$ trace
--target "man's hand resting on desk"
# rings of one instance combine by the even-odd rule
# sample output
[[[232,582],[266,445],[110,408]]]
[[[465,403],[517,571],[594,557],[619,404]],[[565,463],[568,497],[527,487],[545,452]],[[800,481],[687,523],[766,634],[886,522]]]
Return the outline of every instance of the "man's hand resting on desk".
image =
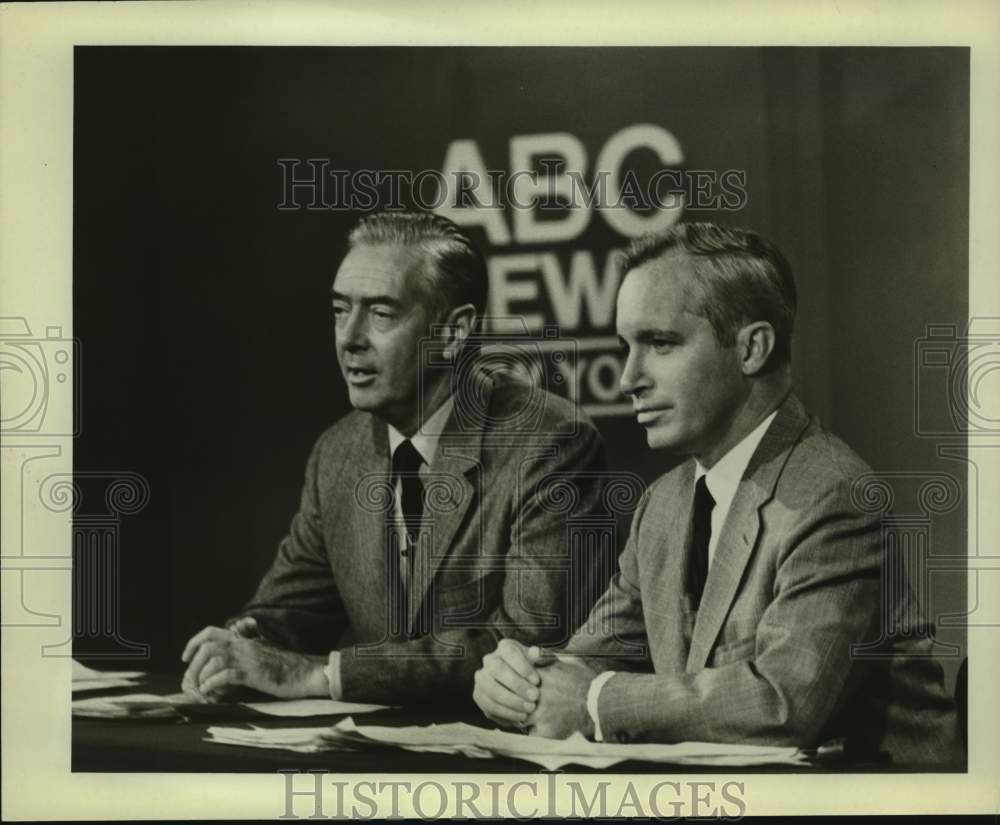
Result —
[[[303,654],[285,650],[260,639],[255,627],[242,620],[228,630],[216,627],[206,627],[188,641],[181,658],[188,666],[182,681],[182,691],[200,700],[219,701],[241,687],[251,688],[280,698],[327,697],[331,695],[330,685],[324,669],[328,662],[327,657]]]
[[[579,659],[560,657],[534,647],[528,648],[513,639],[503,639],[494,652],[484,657],[482,668],[476,672],[473,699],[488,718],[502,725],[526,728],[533,735],[555,738],[564,738],[577,731],[589,737],[593,736],[594,726],[586,707],[588,689],[597,672]]]

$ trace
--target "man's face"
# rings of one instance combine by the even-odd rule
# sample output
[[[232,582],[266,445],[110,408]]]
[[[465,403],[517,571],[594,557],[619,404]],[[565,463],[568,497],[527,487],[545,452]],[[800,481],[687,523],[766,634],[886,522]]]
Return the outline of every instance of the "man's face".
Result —
[[[423,253],[418,249],[396,245],[358,246],[349,252],[337,272],[332,291],[337,359],[348,387],[350,401],[355,408],[373,413],[408,434],[418,426],[418,384],[422,375],[419,341],[426,336],[432,319],[427,306]]]
[[[621,391],[631,397],[639,424],[646,429],[649,446],[696,457],[709,465],[721,457],[716,448],[725,445],[730,426],[747,392],[736,348],[724,348],[718,343],[709,320],[693,311],[698,307],[691,291],[693,275],[687,258],[676,255],[654,259],[628,272],[617,297],[617,331],[628,356],[621,379]]]

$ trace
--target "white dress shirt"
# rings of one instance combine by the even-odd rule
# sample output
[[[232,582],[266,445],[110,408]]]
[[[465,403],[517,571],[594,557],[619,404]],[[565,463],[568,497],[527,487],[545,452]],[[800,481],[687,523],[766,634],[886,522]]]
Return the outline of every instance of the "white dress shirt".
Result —
[[[708,550],[709,570],[715,554],[716,547],[738,486],[760,441],[778,412],[774,411],[768,416],[749,434],[721,458],[710,470],[706,470],[700,463],[696,462],[694,482],[705,474],[707,488],[715,503],[711,518],[711,533]]]
[[[694,483],[704,474],[708,490],[715,502],[711,518],[711,535],[708,548],[709,576],[718,541],[738,486],[764,434],[777,415],[774,411],[708,470],[696,461]],[[605,671],[594,678],[589,686],[587,698],[587,711],[594,723],[596,741],[603,741],[598,712],[599,693],[604,684],[614,675],[616,671]]]

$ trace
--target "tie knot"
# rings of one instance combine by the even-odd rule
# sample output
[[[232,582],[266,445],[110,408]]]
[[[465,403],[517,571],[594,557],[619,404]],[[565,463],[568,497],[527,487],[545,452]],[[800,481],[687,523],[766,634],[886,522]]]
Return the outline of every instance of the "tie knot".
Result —
[[[424,462],[423,458],[417,449],[415,448],[410,440],[404,440],[397,447],[392,456],[392,470],[393,476],[397,476],[416,473]]]
[[[708,488],[707,481],[707,475],[703,475],[698,478],[695,487],[695,508],[700,509],[711,510],[715,505],[715,501]]]

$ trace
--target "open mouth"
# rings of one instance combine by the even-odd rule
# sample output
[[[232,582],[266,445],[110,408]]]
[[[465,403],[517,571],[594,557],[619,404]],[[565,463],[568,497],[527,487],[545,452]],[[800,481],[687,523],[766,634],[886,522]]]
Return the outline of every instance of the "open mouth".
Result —
[[[372,382],[377,374],[376,370],[351,367],[346,367],[345,372],[347,380],[351,385],[363,385]]]

